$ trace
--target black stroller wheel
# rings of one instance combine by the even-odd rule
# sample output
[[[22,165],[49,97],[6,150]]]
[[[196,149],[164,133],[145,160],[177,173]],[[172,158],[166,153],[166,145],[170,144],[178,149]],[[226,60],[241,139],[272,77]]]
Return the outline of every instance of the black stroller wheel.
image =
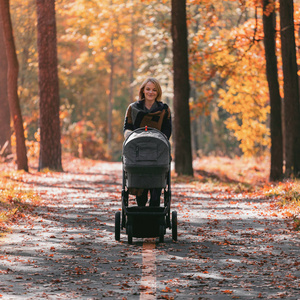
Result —
[[[132,244],[133,230],[132,225],[128,225],[127,228],[128,242],[128,244]]]
[[[177,211],[173,211],[172,214],[172,239],[175,241],[177,241]]]
[[[124,211],[124,209],[122,209],[122,216],[121,225],[121,229],[125,228],[126,222],[126,215]]]
[[[115,215],[115,239],[116,241],[120,241],[120,235],[121,219],[121,214],[120,212],[116,212]]]
[[[160,225],[159,228],[159,243],[164,243],[164,236],[165,230],[164,225]]]
[[[170,209],[169,209],[166,215],[166,227],[170,229],[171,229],[171,222],[170,213]]]

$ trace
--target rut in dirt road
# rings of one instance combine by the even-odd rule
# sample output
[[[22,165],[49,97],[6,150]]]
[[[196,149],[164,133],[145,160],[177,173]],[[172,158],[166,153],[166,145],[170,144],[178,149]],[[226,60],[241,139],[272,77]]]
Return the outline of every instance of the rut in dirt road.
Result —
[[[42,198],[40,206],[36,208],[35,213],[19,225],[12,228],[12,233],[1,239],[0,295],[4,299],[191,299],[300,299],[300,271],[299,252],[300,242],[299,233],[292,231],[284,215],[276,209],[275,201],[224,192],[220,189],[204,184],[172,184],[173,194],[171,208],[178,211],[178,242],[173,242],[171,231],[167,231],[164,243],[159,244],[157,239],[133,239],[133,245],[127,245],[127,237],[122,230],[120,243],[114,240],[114,215],[121,207],[121,163],[99,163],[87,165],[79,171],[73,165],[64,173],[33,173],[20,175],[23,185],[39,193]]]

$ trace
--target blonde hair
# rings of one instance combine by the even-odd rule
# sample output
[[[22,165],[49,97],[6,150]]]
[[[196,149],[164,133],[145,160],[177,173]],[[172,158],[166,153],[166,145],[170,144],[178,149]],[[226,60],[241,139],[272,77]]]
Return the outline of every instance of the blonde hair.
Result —
[[[162,90],[160,84],[158,80],[152,77],[148,77],[150,78],[145,79],[141,86],[140,85],[139,96],[139,100],[141,100],[145,99],[144,90],[144,89],[148,82],[150,82],[154,84],[157,91],[157,98],[155,100],[159,102],[161,101],[162,95]]]

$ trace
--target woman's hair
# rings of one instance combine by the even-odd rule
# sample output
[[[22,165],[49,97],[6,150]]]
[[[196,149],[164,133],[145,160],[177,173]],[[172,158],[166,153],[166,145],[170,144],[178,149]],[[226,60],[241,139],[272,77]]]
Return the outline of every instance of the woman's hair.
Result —
[[[154,84],[157,91],[157,96],[156,101],[160,102],[161,100],[162,94],[162,90],[160,84],[158,80],[152,77],[150,77],[145,80],[144,81],[140,87],[139,94],[139,100],[141,100],[145,99],[144,90],[144,89],[148,82],[152,82]]]

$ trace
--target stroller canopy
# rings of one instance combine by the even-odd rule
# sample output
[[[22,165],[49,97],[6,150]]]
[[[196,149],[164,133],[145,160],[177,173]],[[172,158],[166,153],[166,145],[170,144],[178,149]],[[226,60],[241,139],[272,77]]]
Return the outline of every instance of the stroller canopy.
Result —
[[[163,133],[158,130],[150,128],[147,131],[143,128],[136,130],[124,141],[123,148],[123,162],[125,169],[130,169],[136,167],[165,167],[169,168],[170,160],[170,144],[167,138]]]

